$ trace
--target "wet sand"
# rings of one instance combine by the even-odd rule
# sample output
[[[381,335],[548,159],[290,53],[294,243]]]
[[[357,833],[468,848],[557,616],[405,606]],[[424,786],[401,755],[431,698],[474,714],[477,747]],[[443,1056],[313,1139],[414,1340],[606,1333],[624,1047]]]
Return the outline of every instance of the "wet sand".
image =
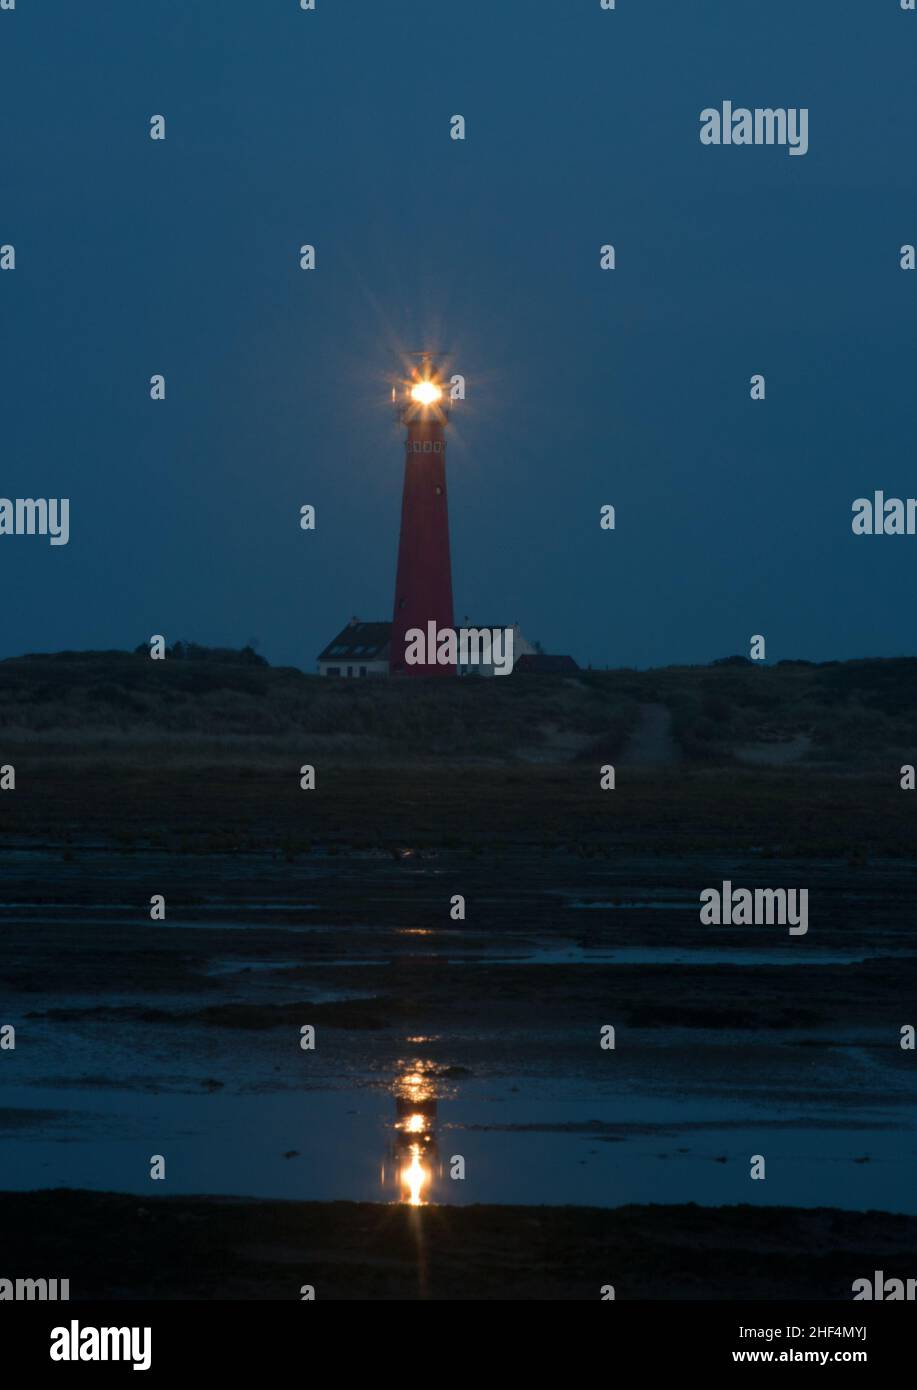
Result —
[[[388,850],[404,845],[430,849],[455,848],[492,856],[518,846],[607,858],[622,854],[731,854],[751,851],[788,858],[832,857],[863,864],[873,854],[914,859],[917,834],[914,811],[898,785],[899,754],[880,770],[839,775],[811,766],[801,769],[686,766],[678,768],[622,768],[614,793],[601,791],[597,762],[498,765],[473,760],[410,765],[320,768],[314,793],[299,788],[299,758],[291,754],[287,768],[259,765],[240,743],[238,763],[222,757],[161,767],[152,749],[147,760],[115,755],[11,749],[3,755],[17,762],[16,794],[0,798],[0,836],[5,847],[19,842],[76,848],[92,843],[128,851],[145,846],[191,854],[269,851],[292,862],[319,846]]]
[[[484,1206],[462,1208],[263,1202],[159,1197],[145,1201],[118,1195],[63,1191],[0,1197],[6,1273],[70,1277],[72,1299],[300,1299],[303,1285],[312,1285],[317,1299],[600,1299],[602,1286],[613,1285],[616,1299],[851,1299],[853,1280],[878,1270],[903,1272],[902,1254],[917,1247],[917,1219],[897,1216],[739,1207],[710,1210],[691,1206],[602,1209]]]

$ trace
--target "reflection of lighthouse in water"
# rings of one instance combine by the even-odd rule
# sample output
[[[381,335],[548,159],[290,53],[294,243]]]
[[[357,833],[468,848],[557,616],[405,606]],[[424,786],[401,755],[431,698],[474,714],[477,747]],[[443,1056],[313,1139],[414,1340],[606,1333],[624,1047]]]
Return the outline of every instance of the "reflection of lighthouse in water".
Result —
[[[436,1178],[442,1176],[436,1135],[437,1101],[430,1065],[418,1062],[409,1066],[397,1079],[393,1089],[396,1111],[394,1130],[390,1148],[390,1167],[382,1169],[383,1184],[391,1183],[397,1190],[396,1200],[414,1206],[424,1205],[431,1200]]]

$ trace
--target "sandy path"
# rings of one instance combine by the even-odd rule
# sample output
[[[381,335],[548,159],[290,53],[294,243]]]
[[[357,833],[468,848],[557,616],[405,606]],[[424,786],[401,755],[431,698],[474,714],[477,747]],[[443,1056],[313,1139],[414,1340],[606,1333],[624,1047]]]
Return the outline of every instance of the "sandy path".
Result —
[[[660,703],[646,703],[641,706],[641,715],[639,723],[628,739],[620,758],[620,764],[665,764],[681,761],[681,751],[672,734],[672,717],[668,708]]]

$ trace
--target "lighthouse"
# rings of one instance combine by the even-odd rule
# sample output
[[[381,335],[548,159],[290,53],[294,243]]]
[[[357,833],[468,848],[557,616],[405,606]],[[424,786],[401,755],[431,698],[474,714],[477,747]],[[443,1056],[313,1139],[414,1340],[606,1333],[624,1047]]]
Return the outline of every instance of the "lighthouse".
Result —
[[[426,663],[411,664],[405,660],[408,632],[420,630],[425,634],[453,630],[453,606],[446,481],[446,428],[449,416],[449,397],[429,354],[422,354],[422,362],[400,393],[393,388],[393,400],[398,418],[406,427],[404,480],[390,651],[390,674],[448,678],[456,674],[455,664],[437,662],[435,649],[426,648]]]

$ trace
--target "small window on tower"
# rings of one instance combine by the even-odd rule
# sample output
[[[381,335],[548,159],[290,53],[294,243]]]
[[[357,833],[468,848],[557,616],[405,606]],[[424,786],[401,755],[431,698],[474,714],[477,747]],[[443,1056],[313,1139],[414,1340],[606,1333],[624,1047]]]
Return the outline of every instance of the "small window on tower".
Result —
[[[442,487],[441,487],[437,485],[435,489],[436,494],[438,495],[442,495]]]

